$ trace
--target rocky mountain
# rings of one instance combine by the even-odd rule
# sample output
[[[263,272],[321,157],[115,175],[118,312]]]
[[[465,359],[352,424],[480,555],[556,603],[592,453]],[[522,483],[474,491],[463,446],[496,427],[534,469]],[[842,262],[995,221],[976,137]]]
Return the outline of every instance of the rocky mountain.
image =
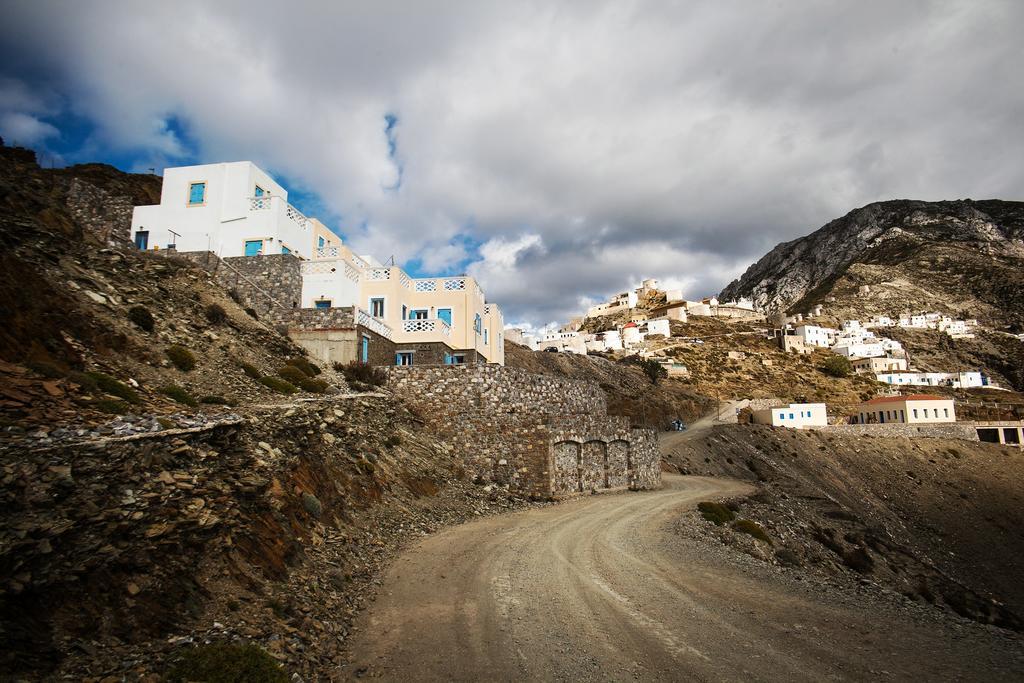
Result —
[[[858,316],[897,313],[925,309],[971,317],[997,328],[1021,329],[1024,324],[1024,201],[966,200],[934,202],[899,200],[874,203],[855,210],[804,237],[778,245],[723,290],[719,297],[724,300],[746,297],[753,299],[758,307],[770,313],[803,311],[814,304],[824,304],[838,316],[842,307],[856,309]]]

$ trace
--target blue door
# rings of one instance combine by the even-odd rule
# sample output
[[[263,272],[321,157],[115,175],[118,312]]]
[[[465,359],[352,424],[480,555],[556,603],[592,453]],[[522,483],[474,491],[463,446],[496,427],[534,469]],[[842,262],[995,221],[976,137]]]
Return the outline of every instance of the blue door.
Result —
[[[369,338],[366,336],[362,336],[361,343],[361,350],[360,355],[362,363],[368,363],[369,343]]]
[[[260,255],[262,248],[263,240],[249,240],[245,242],[245,256],[256,256]]]
[[[331,300],[320,300],[315,302],[315,308],[320,309],[327,309],[331,308]]]
[[[439,308],[437,311],[437,318],[444,320],[450,327],[452,323],[452,308]]]
[[[149,231],[138,231],[135,236],[135,241],[136,247],[140,250],[144,250],[148,249],[148,241]]]

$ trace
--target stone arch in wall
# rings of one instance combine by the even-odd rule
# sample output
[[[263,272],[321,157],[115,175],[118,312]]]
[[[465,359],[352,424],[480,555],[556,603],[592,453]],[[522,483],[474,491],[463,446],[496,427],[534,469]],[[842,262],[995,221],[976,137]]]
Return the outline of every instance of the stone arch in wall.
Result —
[[[552,486],[554,493],[565,493],[582,491],[581,465],[581,443],[576,441],[562,441],[554,444],[552,448],[553,452],[554,469]]]
[[[630,457],[629,453],[630,447],[628,442],[620,439],[608,442],[606,453],[605,486],[609,488],[625,487],[629,484]]]
[[[582,443],[581,454],[580,477],[582,491],[591,491],[604,488],[605,476],[605,467],[607,455],[607,444],[600,440],[592,440]]]

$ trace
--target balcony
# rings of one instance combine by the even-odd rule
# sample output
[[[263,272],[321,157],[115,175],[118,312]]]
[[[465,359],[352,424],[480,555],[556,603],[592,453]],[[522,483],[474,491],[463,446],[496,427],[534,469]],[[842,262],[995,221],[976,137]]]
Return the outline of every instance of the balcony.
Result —
[[[263,195],[261,196],[254,196],[249,198],[249,207],[250,211],[273,211],[277,213],[279,218],[283,217],[284,219],[292,222],[299,228],[304,231],[309,229],[309,219],[292,205],[284,201],[281,197],[272,195]]]
[[[429,342],[434,341],[447,342],[451,336],[451,328],[445,320],[436,318],[430,319],[418,319],[402,320],[401,325],[401,330],[395,342]]]
[[[360,308],[357,309],[356,320],[357,324],[360,325],[381,336],[388,339],[393,339],[393,329],[382,321],[372,316],[364,310]]]

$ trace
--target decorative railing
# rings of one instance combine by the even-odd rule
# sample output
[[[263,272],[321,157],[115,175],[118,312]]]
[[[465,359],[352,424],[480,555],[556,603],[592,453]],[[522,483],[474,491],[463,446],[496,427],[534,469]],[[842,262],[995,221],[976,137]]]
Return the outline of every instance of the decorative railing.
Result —
[[[286,208],[286,217],[298,224],[302,229],[306,229],[308,226],[308,220],[303,214],[290,204],[288,204]]]
[[[435,292],[437,287],[436,281],[432,279],[418,279],[414,281],[414,291],[419,292]]]
[[[354,265],[358,268],[362,269],[366,269],[370,267],[368,263],[364,260],[355,254],[351,254],[351,259]]]
[[[400,285],[406,289],[410,289],[411,281],[409,277],[405,272],[400,270],[399,275]]]
[[[301,272],[302,276],[316,274],[325,274],[334,271],[336,266],[335,262],[323,261],[306,261],[301,264]]]
[[[359,282],[359,270],[348,263],[344,262],[344,268],[345,276],[349,279],[354,282]]]
[[[325,247],[316,249],[314,258],[319,259],[337,258],[339,255],[339,249],[336,247]]]
[[[445,337],[450,337],[451,333],[450,327],[446,321],[434,318],[436,319],[412,319],[402,321],[402,333],[439,333]]]
[[[357,308],[356,323],[388,339],[392,339],[393,333],[391,328],[380,320],[372,316],[367,312],[361,308]]]
[[[464,278],[451,278],[443,280],[443,289],[446,291],[462,291],[467,289],[467,280]]]
[[[269,195],[265,195],[261,196],[249,197],[250,210],[266,210],[271,208],[272,204],[272,197]]]
[[[390,269],[385,267],[386,268],[372,268],[367,273],[368,280],[375,281],[379,281],[388,280],[390,277]]]

